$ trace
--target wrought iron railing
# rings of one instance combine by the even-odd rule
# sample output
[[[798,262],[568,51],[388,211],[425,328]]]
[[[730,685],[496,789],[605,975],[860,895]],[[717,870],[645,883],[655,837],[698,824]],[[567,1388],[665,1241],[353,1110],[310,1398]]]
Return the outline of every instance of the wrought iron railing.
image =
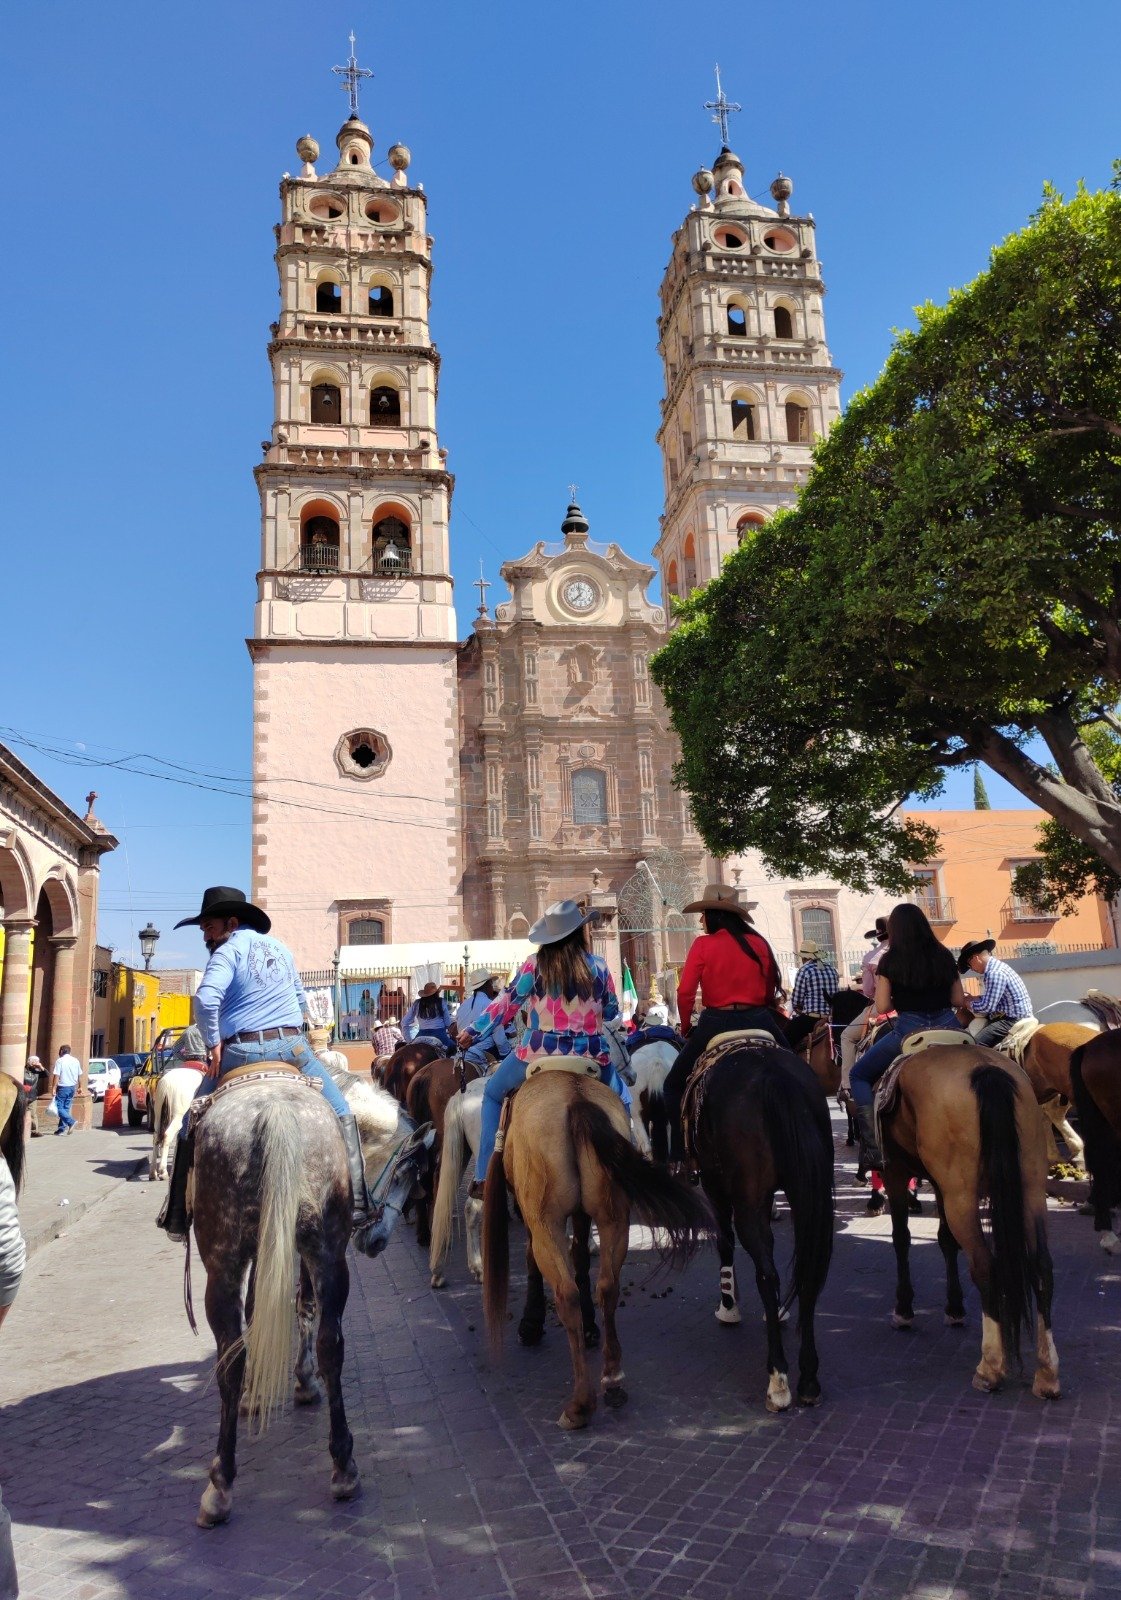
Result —
[[[299,571],[307,573],[333,573],[339,571],[340,555],[338,546],[333,544],[310,544],[302,547],[300,554]]]
[[[1054,922],[1057,918],[1057,914],[1042,907],[1021,896],[1013,894],[1001,907],[1001,918],[1003,923],[1014,922]]]
[[[921,908],[932,924],[951,924],[957,921],[954,898],[925,894],[921,894],[909,897],[910,901]]]

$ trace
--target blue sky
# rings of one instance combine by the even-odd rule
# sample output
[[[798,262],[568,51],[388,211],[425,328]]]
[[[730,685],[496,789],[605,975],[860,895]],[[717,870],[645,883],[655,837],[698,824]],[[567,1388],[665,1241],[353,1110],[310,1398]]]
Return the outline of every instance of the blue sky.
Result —
[[[277,304],[272,234],[280,173],[296,169],[295,138],[310,131],[328,151],[347,108],[330,68],[345,58],[350,27],[375,78],[362,99],[379,158],[401,139],[429,196],[435,258],[432,328],[444,359],[438,425],[457,479],[452,524],[461,635],[474,611],[473,578],[556,531],[573,478],[595,535],[646,556],[656,537],[662,484],[654,436],[661,387],[654,318],[670,237],[693,198],[688,179],[719,147],[703,107],[719,59],[728,96],[744,103],[731,137],[757,195],[780,168],[795,180],[794,208],[814,213],[826,276],[828,335],[848,395],[879,372],[894,327],[983,268],[991,244],[1026,221],[1044,183],[1104,185],[1120,145],[1115,77],[1121,19],[1116,0],[1082,0],[1070,13],[1020,0],[925,3],[807,0],[797,9],[632,3],[386,5],[369,1],[174,6],[56,3],[5,11],[7,291],[2,419],[7,520],[1,736],[74,806],[93,785],[100,815],[123,842],[103,871],[103,934],[127,956],[149,915],[164,932],[158,962],[198,956],[192,930],[170,933],[209,882],[248,882],[248,800],[215,789],[248,792],[250,677],[247,650],[258,546],[258,504],[251,472],[272,414],[266,342]],[[139,750],[163,760],[163,780],[125,774],[108,764]],[[958,776],[942,803],[971,804],[968,774]],[[994,804],[1019,802],[995,777],[987,779]]]

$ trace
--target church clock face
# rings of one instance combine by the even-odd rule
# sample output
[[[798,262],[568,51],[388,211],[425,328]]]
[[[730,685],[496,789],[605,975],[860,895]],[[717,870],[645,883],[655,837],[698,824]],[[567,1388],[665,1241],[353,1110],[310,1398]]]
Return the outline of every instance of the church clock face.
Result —
[[[578,577],[567,581],[562,590],[562,599],[567,607],[576,613],[587,613],[595,607],[599,599],[599,594],[594,584],[586,578]]]

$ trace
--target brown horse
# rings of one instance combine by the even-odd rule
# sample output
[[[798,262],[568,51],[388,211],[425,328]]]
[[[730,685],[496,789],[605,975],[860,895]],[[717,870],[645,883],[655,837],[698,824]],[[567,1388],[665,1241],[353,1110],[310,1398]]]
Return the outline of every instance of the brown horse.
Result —
[[[601,1382],[606,1406],[616,1407],[627,1401],[616,1320],[621,1270],[627,1254],[631,1213],[650,1227],[665,1230],[669,1258],[686,1260],[712,1227],[712,1215],[699,1192],[638,1154],[632,1145],[626,1111],[615,1093],[595,1079],[569,1071],[543,1070],[527,1080],[514,1097],[502,1154],[492,1159],[487,1175],[483,1217],[484,1307],[492,1349],[500,1348],[506,1313],[509,1273],[508,1185],[512,1189],[527,1228],[528,1296],[519,1333],[523,1343],[537,1343],[543,1334],[545,1315],[543,1280],[548,1282],[569,1343],[575,1385],[558,1421],[564,1429],[584,1428],[594,1411],[597,1398],[587,1371],[586,1346],[598,1339],[577,1279],[589,1280],[588,1240],[592,1222],[598,1228],[600,1247],[596,1295],[604,1320],[604,1356]],[[573,1220],[573,1243],[570,1252],[565,1225]]]
[[[431,1243],[431,1226],[433,1203],[438,1185],[443,1146],[444,1115],[450,1100],[461,1088],[460,1069],[452,1059],[438,1058],[422,1067],[411,1077],[406,1096],[406,1109],[419,1125],[431,1124],[435,1136],[425,1177],[413,1197],[416,1219],[416,1243],[426,1251]],[[463,1083],[472,1081],[480,1074],[472,1064],[463,1062]]]
[[[22,1184],[25,1161],[25,1134],[27,1109],[30,1097],[19,1081],[7,1073],[0,1073],[0,1154],[7,1162],[17,1197]]]
[[[1094,1226],[1099,1235],[1099,1244],[1110,1254],[1121,1252],[1121,1240],[1113,1229],[1112,1209],[1121,1203],[1121,1029],[1113,1029],[1098,1035],[1075,1051],[1071,1061],[1071,1084],[1080,1127],[1085,1140],[1085,1154],[1091,1177],[1091,1203],[1094,1209]]]
[[[963,1326],[965,1311],[958,1271],[958,1249],[964,1250],[982,1305],[982,1355],[973,1380],[974,1388],[988,1392],[1000,1388],[1010,1358],[1019,1363],[1021,1332],[1032,1332],[1034,1302],[1037,1363],[1032,1392],[1043,1399],[1059,1397],[1058,1359],[1051,1331],[1052,1267],[1046,1232],[1046,1156],[1044,1128],[1027,1075],[1006,1058],[984,1047],[946,1044],[919,1049],[901,1067],[895,1101],[880,1123],[897,1270],[894,1326],[909,1330],[914,1320],[913,1291],[909,1269],[908,1182],[913,1176],[931,1179],[939,1214],[938,1242],[945,1260],[947,1277],[946,1322]],[[981,1209],[987,1197],[990,1227],[986,1233]]]
[[[400,1045],[392,1055],[385,1070],[382,1087],[404,1106],[407,1102],[408,1089],[412,1079],[422,1067],[433,1061],[444,1058],[444,1047],[434,1040],[418,1039]]]
[[[1061,1135],[1075,1165],[1085,1170],[1083,1141],[1070,1125],[1066,1117],[1074,1097],[1071,1079],[1071,1058],[1075,1051],[1099,1035],[1092,1026],[1067,1023],[1040,1024],[1034,1017],[1017,1022],[996,1048],[1018,1063],[1027,1074],[1044,1115]]]
[[[827,1096],[836,1095],[841,1087],[841,1068],[839,1058],[834,1054],[832,1025],[828,1017],[818,1019],[795,1053],[808,1064]]]

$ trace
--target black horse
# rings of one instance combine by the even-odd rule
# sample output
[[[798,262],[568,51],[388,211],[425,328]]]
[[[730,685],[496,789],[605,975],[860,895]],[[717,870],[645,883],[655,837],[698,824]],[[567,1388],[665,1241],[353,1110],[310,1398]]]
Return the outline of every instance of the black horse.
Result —
[[[752,1258],[766,1318],[768,1355],[767,1409],[780,1412],[792,1404],[781,1327],[779,1275],[774,1262],[772,1207],[776,1190],[783,1189],[790,1205],[794,1227],[793,1294],[798,1297],[800,1342],[797,1399],[803,1405],[816,1405],[821,1399],[813,1313],[827,1276],[832,1248],[834,1213],[832,1136],[826,1095],[810,1067],[786,1048],[745,1043],[719,1056],[708,1069],[691,1135],[692,1148],[717,1221],[721,1296],[715,1317],[726,1325],[740,1322],[733,1261],[736,1234]]]

